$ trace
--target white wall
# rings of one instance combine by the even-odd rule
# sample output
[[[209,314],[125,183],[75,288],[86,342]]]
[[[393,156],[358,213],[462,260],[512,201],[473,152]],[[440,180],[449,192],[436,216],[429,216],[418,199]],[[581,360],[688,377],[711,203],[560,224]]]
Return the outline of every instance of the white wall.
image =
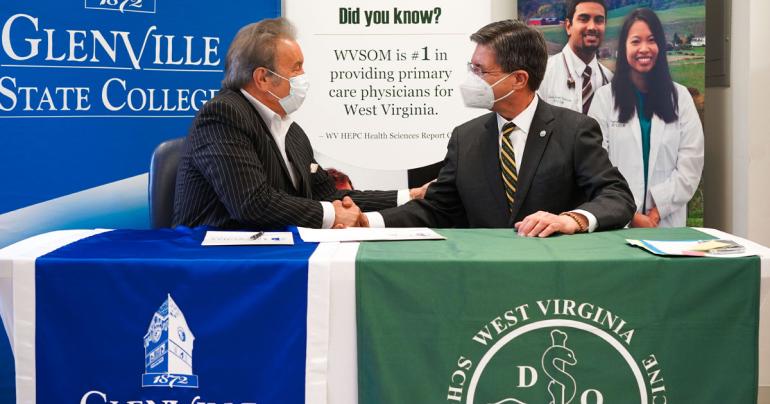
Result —
[[[732,0],[731,63],[731,84],[729,88],[711,88],[707,90],[706,103],[706,168],[704,173],[705,183],[705,225],[722,229],[770,246],[770,215],[767,210],[770,205],[770,132],[767,119],[769,99],[766,89],[770,88],[770,54],[766,45],[770,39],[770,25],[766,21],[770,13],[770,3],[766,0]]]
[[[496,21],[500,20],[517,18],[518,13],[517,8],[518,8],[516,0],[491,0],[491,6],[492,20]]]
[[[768,119],[770,98],[767,91],[770,87],[770,53],[767,45],[770,40],[770,25],[767,20],[770,15],[770,3],[766,0],[734,0],[733,8],[740,2],[740,7],[750,6],[748,17],[742,21],[749,21],[749,36],[747,41],[749,58],[748,63],[748,86],[745,93],[739,93],[735,90],[738,97],[745,99],[746,112],[733,109],[734,121],[744,121],[747,128],[745,143],[748,149],[740,156],[736,156],[734,163],[746,171],[747,175],[746,185],[747,189],[746,202],[747,207],[745,211],[748,238],[770,246],[770,215],[767,210],[770,205],[770,132],[768,125]],[[733,77],[733,83],[740,77]],[[744,120],[742,113],[747,115]],[[739,216],[736,211],[733,216]],[[739,45],[734,43],[734,48]]]

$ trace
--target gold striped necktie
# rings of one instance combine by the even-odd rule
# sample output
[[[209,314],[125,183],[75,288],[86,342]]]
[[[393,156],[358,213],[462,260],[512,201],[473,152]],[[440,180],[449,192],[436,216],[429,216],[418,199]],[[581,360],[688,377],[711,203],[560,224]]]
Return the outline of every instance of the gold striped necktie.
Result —
[[[518,176],[516,167],[514,150],[510,139],[510,135],[517,126],[511,122],[504,125],[501,131],[501,149],[500,156],[501,170],[505,193],[508,204],[509,212],[511,211],[514,202],[514,198],[517,187]]]

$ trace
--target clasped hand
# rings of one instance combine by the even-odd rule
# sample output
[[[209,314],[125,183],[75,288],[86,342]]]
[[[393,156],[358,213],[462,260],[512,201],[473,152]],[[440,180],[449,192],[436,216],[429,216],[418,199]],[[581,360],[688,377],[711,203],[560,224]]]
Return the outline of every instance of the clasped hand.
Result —
[[[433,180],[428,182],[419,187],[415,188],[413,188],[409,190],[410,200],[420,199],[424,199],[426,193],[428,188],[432,183],[436,181],[436,179]]]
[[[368,227],[369,225],[367,217],[353,201],[349,196],[345,196],[342,200],[336,200],[332,202],[332,204],[335,210],[335,220],[333,226],[334,229],[340,229],[350,227]]]
[[[660,216],[657,207],[653,207],[648,211],[646,215],[639,212],[636,212],[629,225],[629,227],[633,227],[650,228],[658,227],[660,220]]]

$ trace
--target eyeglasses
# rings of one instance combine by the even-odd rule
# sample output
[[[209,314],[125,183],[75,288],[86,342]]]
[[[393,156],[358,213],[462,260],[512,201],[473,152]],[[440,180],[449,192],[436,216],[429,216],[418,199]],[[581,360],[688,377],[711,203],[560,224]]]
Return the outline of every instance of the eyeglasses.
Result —
[[[475,66],[472,62],[468,62],[467,64],[468,70],[478,76],[482,77],[485,75],[489,74],[502,73],[502,71],[484,71],[480,66],[476,65]]]

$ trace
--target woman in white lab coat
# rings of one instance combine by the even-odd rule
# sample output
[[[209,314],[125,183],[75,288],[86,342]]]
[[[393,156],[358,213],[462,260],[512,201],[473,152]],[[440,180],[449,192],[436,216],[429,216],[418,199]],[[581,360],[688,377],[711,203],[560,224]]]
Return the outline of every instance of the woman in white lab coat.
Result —
[[[618,42],[618,56],[615,74],[610,85],[598,89],[588,113],[600,123],[603,135],[603,143],[613,164],[617,166],[628,182],[635,199],[637,211],[629,226],[635,227],[680,227],[686,225],[686,208],[699,183],[703,166],[704,146],[702,126],[692,98],[685,87],[672,81],[668,67],[665,50],[666,41],[661,22],[652,10],[641,7],[629,14],[623,24]]]

